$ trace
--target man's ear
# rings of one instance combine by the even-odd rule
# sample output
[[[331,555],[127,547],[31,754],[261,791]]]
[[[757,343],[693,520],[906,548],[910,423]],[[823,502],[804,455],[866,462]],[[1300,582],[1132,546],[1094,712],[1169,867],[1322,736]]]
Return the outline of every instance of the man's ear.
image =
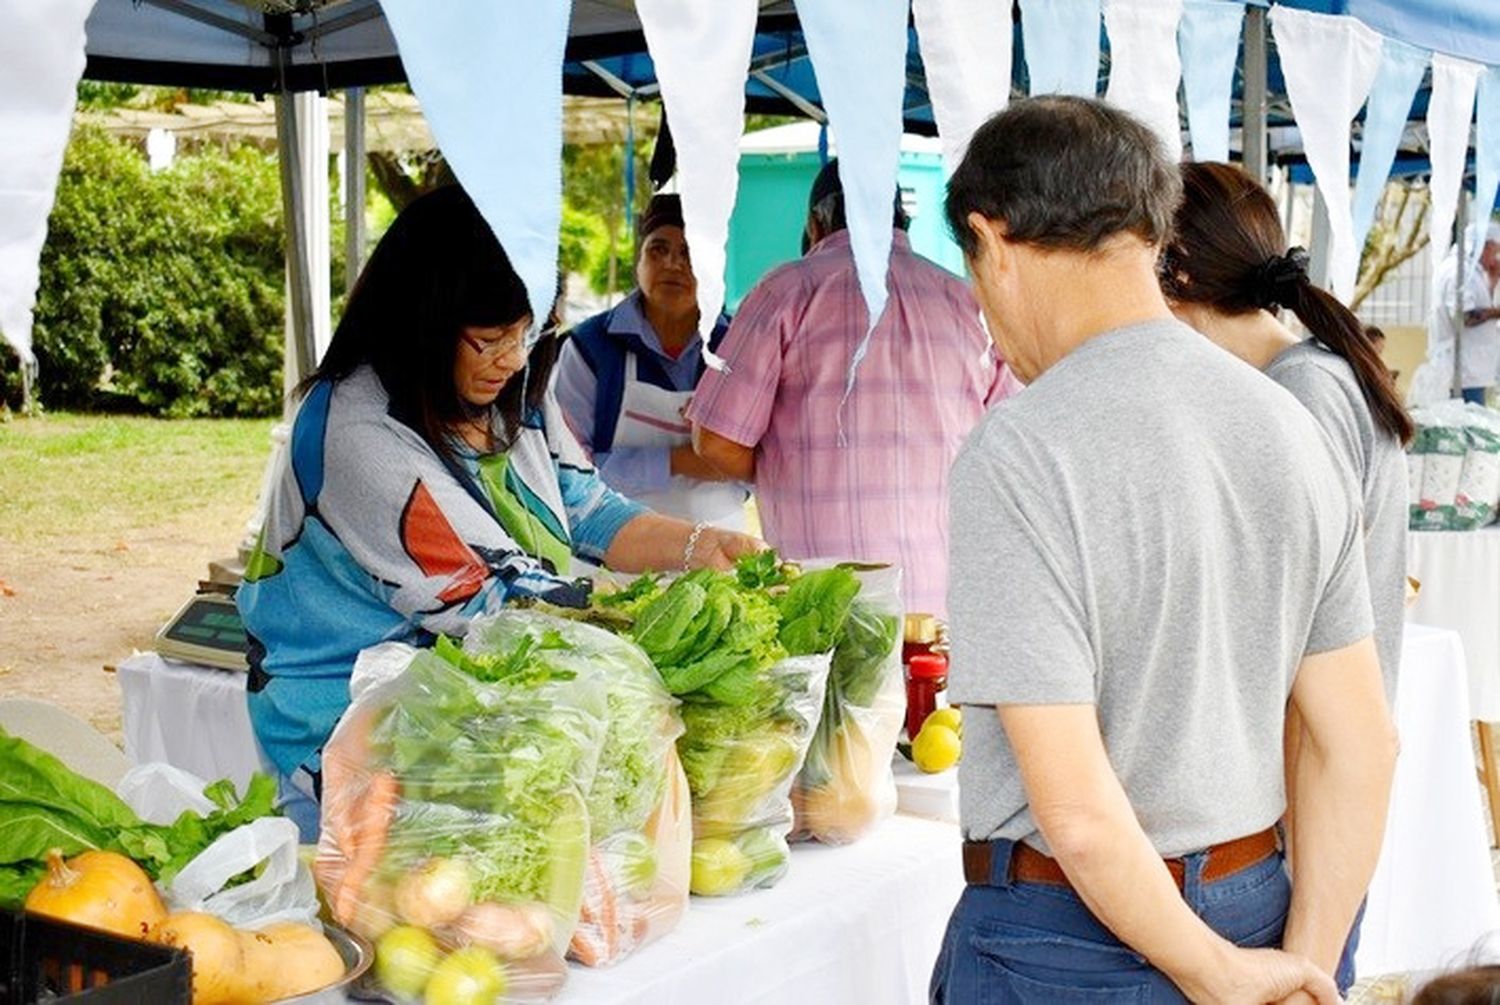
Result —
[[[1008,238],[1008,229],[1003,221],[988,218],[977,212],[969,212],[967,221],[978,242],[977,252],[970,264],[970,271],[974,273],[976,264],[983,262],[983,271],[989,272],[992,279],[1014,268],[1014,247]]]

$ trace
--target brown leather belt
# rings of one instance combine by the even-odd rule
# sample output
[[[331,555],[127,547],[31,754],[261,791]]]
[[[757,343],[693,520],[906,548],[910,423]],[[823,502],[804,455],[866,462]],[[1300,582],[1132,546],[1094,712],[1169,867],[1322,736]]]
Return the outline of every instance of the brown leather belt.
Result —
[[[1267,859],[1279,849],[1275,829],[1268,829],[1258,833],[1213,846],[1208,851],[1202,874],[1203,882],[1211,882],[1229,877]],[[1060,864],[1053,859],[1018,841],[1012,847],[1009,875],[1011,881],[1035,883],[1072,888]],[[990,842],[965,841],[963,848],[964,873],[968,883],[976,885],[991,885],[994,845]],[[1179,858],[1163,860],[1179,889],[1183,888],[1186,870],[1185,860]]]

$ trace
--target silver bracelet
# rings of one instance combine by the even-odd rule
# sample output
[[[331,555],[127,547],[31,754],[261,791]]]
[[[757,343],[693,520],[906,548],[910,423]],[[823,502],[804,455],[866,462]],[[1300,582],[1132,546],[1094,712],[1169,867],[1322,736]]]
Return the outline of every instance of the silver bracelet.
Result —
[[[691,562],[697,545],[704,530],[710,525],[706,522],[699,522],[694,527],[689,537],[684,550],[683,565],[684,571],[689,571],[691,567]]]

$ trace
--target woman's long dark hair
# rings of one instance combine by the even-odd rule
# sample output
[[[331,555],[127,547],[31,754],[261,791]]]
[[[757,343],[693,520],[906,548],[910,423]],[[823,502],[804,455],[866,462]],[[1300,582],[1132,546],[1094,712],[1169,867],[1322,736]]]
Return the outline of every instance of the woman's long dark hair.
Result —
[[[303,384],[304,390],[320,380],[343,380],[363,364],[371,365],[390,397],[393,415],[414,428],[443,457],[451,461],[453,426],[477,414],[457,393],[454,371],[460,332],[466,326],[506,326],[531,316],[526,289],[497,239],[464,190],[455,184],[426,194],[407,206],[390,226],[364,266],[320,366]],[[555,338],[545,338],[533,348],[525,367],[505,385],[493,406],[502,417],[508,446],[528,413],[540,408],[557,350]]]
[[[1358,319],[1342,303],[1308,279],[1306,253],[1297,248],[1289,249],[1275,203],[1262,187],[1235,166],[1219,163],[1188,163],[1183,165],[1184,197],[1175,217],[1174,234],[1163,253],[1162,288],[1173,301],[1205,305],[1228,314],[1244,314],[1261,309],[1289,308],[1317,341],[1349,363],[1378,426],[1404,444],[1412,437],[1413,423],[1398,397],[1391,376]]]

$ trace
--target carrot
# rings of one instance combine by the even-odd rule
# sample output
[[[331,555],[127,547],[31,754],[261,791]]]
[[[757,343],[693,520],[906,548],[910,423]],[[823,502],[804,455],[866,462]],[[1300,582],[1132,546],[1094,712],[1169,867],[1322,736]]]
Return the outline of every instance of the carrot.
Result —
[[[366,882],[374,873],[386,846],[400,791],[396,778],[388,772],[378,772],[371,776],[364,797],[353,807],[354,817],[350,824],[346,849],[348,864],[333,900],[333,911],[339,920],[346,923],[353,918]]]
[[[596,966],[614,960],[620,952],[619,939],[620,935],[617,898],[603,857],[596,848],[590,848],[589,859],[583,902],[580,909],[580,922],[571,945],[575,957],[587,966]]]

